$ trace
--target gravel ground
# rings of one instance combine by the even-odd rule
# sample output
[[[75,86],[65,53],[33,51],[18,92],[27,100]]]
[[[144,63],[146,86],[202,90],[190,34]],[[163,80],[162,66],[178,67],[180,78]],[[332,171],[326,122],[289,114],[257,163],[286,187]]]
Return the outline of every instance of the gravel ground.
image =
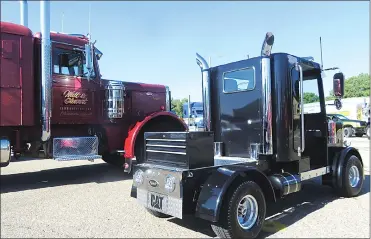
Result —
[[[25,159],[19,162],[12,162],[7,168],[1,168],[1,238],[10,237],[75,237],[106,238],[110,237],[163,238],[203,238],[216,237],[204,221],[190,217],[183,220],[173,219],[158,219],[149,214],[130,197],[131,179],[121,170],[99,161],[93,163],[87,162],[58,162],[51,160],[35,160]],[[369,209],[370,182],[369,173],[369,141],[365,138],[360,139],[352,138],[352,145],[360,149],[365,164],[366,182],[361,196],[350,199],[344,199],[336,197],[329,188],[319,185],[319,180],[306,183],[302,191],[286,198],[279,203],[269,207],[268,218],[261,236],[271,238],[313,238],[317,237],[328,238],[369,238]]]

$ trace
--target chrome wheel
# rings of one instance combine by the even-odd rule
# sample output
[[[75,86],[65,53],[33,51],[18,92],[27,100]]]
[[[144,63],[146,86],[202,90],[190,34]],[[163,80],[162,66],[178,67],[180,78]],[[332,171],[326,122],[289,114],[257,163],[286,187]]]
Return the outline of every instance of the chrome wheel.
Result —
[[[353,165],[349,170],[349,183],[352,188],[353,186],[353,188],[357,186],[360,180],[360,174],[358,169],[357,166]]]
[[[251,195],[245,195],[240,201],[237,207],[237,220],[240,226],[245,230],[247,230],[251,228],[255,223],[257,219],[258,215],[258,204],[255,198]]]

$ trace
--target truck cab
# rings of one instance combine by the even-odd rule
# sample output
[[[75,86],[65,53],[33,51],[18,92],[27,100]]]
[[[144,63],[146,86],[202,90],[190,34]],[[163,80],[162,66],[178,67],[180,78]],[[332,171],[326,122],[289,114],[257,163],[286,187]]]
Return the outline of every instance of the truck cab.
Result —
[[[165,85],[103,79],[99,66],[99,62],[103,55],[89,36],[81,34],[70,34],[50,31],[50,2],[41,0],[40,5],[41,20],[40,24],[41,32],[33,34],[27,26],[1,21],[1,46],[2,52],[0,86],[0,143],[1,167],[7,166],[11,160],[24,156],[41,157],[50,158],[60,161],[71,160],[89,160],[102,159],[108,163],[125,168],[125,172],[131,172],[131,165],[136,162],[142,162],[143,137],[146,130],[155,131],[180,131],[188,129],[183,121],[171,112],[171,93],[169,87]],[[27,8],[23,7],[22,15],[27,17]],[[21,1],[21,6],[27,3]]]
[[[152,214],[158,217],[173,217],[182,218],[187,213],[210,222],[211,226],[218,237],[225,238],[254,238],[258,236],[264,223],[268,202],[278,202],[287,195],[300,191],[303,181],[317,177],[322,177],[322,183],[333,187],[341,196],[352,197],[360,193],[364,178],[362,158],[356,149],[344,144],[341,123],[326,119],[326,113],[322,74],[323,68],[311,58],[301,57],[286,53],[271,53],[274,37],[272,33],[267,33],[262,46],[261,56],[255,57],[210,68],[204,58],[197,54],[195,59],[201,70],[205,132],[145,132],[145,161],[135,167],[131,195]],[[306,112],[304,105],[304,92],[316,92],[320,99],[320,108],[316,111]],[[336,98],[335,103],[341,107],[341,98],[344,93],[344,74],[336,73],[333,79]]]

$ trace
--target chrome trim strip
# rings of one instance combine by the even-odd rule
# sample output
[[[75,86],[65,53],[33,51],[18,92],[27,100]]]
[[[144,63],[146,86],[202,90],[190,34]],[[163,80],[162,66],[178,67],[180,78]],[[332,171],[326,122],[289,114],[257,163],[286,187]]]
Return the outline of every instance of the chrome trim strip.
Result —
[[[172,145],[164,145],[150,144],[146,144],[146,146],[158,147],[162,147],[175,148],[184,148],[185,150],[186,146],[182,146]]]
[[[180,139],[157,139],[149,138],[151,139],[147,139],[145,140],[152,141],[167,141],[182,142],[186,142],[186,140]]]
[[[320,176],[330,173],[330,166],[326,166],[326,167],[319,168],[317,169],[304,172],[300,173],[300,177],[301,181],[307,180]]]
[[[262,73],[262,82],[263,104],[263,142],[262,153],[265,154],[273,154],[273,150],[272,129],[272,113],[271,90],[271,71],[270,58],[268,57],[263,57],[261,61]]]
[[[168,151],[154,150],[148,150],[148,149],[145,151],[149,152],[162,153],[175,154],[182,155],[186,155],[186,153],[182,152],[174,152]]]
[[[303,93],[304,95],[303,86],[303,71],[301,66],[297,63],[296,64],[299,70],[300,76],[300,99],[301,103],[300,101],[301,108],[300,106],[301,116],[301,149],[297,151],[301,153],[305,151],[305,138],[304,121],[304,102]]]

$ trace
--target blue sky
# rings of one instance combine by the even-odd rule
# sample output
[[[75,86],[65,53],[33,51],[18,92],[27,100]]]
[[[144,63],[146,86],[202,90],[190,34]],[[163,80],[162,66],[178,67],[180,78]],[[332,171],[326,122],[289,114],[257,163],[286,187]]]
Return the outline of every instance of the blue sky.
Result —
[[[207,59],[211,56],[211,65],[218,65],[259,55],[262,41],[267,31],[273,32],[275,36],[274,52],[286,52],[300,56],[312,56],[320,63],[319,37],[322,37],[324,68],[339,66],[347,77],[369,72],[369,2],[346,2],[340,1],[322,2],[318,1],[308,2],[254,2],[250,1],[228,2],[138,2],[117,1],[113,2],[84,1],[74,2],[61,2],[51,1],[51,31],[62,31],[62,15],[64,11],[64,32],[73,33],[88,33],[88,10],[91,3],[91,31],[93,40],[97,40],[96,46],[105,54],[99,63],[104,78],[107,79],[164,84],[169,86],[175,99],[190,96],[192,101],[201,100],[201,72],[195,60],[196,51]],[[20,24],[20,6],[18,1],[1,1],[1,20]],[[29,26],[34,33],[40,31],[39,1],[28,1]],[[334,72],[328,72],[325,81],[325,95],[332,87],[331,79]]]

